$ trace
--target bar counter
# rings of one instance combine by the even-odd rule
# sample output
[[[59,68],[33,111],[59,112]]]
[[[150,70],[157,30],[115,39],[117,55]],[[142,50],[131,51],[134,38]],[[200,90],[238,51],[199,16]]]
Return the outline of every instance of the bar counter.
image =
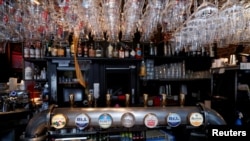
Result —
[[[1,126],[0,133],[0,140],[4,140],[5,139],[10,141],[13,140],[20,140],[18,139],[24,130],[28,122],[31,117],[32,113],[31,110],[23,109],[23,108],[21,109],[16,109],[13,111],[4,112],[0,112],[0,128]]]

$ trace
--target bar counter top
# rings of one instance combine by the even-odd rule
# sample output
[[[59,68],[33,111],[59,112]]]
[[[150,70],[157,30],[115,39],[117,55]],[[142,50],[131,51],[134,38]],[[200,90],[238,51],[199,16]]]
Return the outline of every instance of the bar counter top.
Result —
[[[6,133],[11,131],[14,130],[22,128],[20,129],[24,131],[25,131],[25,128],[30,119],[32,114],[31,110],[23,109],[15,109],[14,111],[2,112],[0,112],[0,127],[1,127],[0,131],[0,135],[2,134],[6,134]]]

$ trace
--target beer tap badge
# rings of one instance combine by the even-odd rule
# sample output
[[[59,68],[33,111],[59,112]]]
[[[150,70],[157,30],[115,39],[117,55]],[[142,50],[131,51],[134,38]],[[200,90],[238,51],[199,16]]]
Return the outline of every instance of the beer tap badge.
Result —
[[[179,114],[175,113],[169,113],[166,119],[167,123],[170,127],[176,127],[180,125],[181,123],[181,116],[180,118]]]
[[[156,115],[154,114],[153,114],[149,113],[151,114],[147,114],[144,119],[144,123],[146,127],[151,128],[155,128],[158,124],[158,119]]]
[[[103,113],[105,114],[100,115],[98,119],[99,126],[104,129],[106,129],[110,127],[111,127],[113,121],[111,116],[109,114]]]
[[[52,126],[57,129],[59,129],[63,128],[66,124],[67,120],[66,122],[66,117],[62,114],[57,114],[53,116],[51,120],[51,126]]]
[[[189,117],[189,121],[191,125],[197,127],[201,125],[202,125],[204,119],[203,118],[202,114],[195,112],[196,113],[191,113]]]
[[[125,127],[129,128],[134,126],[135,122],[135,118],[133,114],[129,113],[124,113],[121,118],[122,125]]]
[[[90,121],[88,116],[87,115],[82,113],[83,114],[78,115],[75,119],[75,125],[81,130],[85,129],[89,124]]]

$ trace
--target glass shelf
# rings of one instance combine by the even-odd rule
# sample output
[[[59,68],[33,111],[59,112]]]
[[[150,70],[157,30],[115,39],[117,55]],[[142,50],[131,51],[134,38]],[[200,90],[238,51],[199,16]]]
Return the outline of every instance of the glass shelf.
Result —
[[[201,77],[197,78],[199,77],[194,77],[180,78],[169,78],[155,79],[143,79],[143,81],[191,81],[204,80],[208,80],[212,78],[209,76],[207,77]]]

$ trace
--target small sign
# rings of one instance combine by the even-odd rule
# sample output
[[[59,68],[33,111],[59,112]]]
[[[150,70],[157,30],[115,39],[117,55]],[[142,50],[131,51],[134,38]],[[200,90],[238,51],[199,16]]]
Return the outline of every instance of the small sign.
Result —
[[[75,119],[75,125],[81,130],[85,129],[89,124],[89,117],[85,114],[82,114],[78,115]]]
[[[134,126],[135,122],[135,118],[133,114],[129,113],[126,113],[122,115],[121,120],[123,126],[129,128]]]
[[[202,114],[198,113],[191,113],[189,117],[189,121],[191,125],[197,127],[201,125],[202,125],[204,119],[203,118]]]
[[[181,123],[181,116],[180,118],[179,114],[175,113],[169,113],[166,120],[168,125],[171,127],[176,127],[180,125]]]
[[[64,127],[65,126],[67,121],[66,122],[66,117],[62,114],[57,114],[53,116],[51,120],[51,126],[57,129],[60,129]]]
[[[98,119],[99,126],[104,129],[106,129],[110,127],[111,127],[113,121],[111,116],[109,114],[103,113],[105,114],[100,115]]]
[[[158,120],[157,116],[151,113],[149,114],[147,114],[144,119],[144,123],[146,127],[151,128],[155,128],[158,124]]]

